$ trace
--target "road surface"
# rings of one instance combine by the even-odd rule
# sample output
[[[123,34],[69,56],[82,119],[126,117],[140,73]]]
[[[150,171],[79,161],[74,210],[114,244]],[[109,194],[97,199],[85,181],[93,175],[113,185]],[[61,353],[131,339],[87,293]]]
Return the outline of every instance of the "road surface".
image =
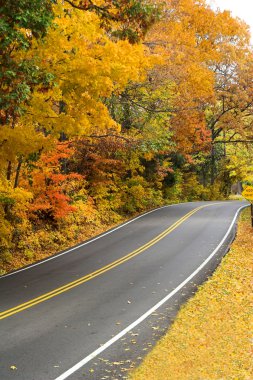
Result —
[[[217,264],[234,237],[236,217],[240,208],[248,204],[245,202],[230,201],[226,202],[194,202],[169,206],[152,211],[100,236],[42,262],[0,278],[0,380],[16,379],[21,380],[106,379],[126,378],[123,372],[119,373],[108,363],[121,363],[134,356],[141,358],[140,352],[151,335],[150,320],[155,325],[162,319],[160,325],[166,325],[169,321],[160,317],[169,305],[173,317],[178,309],[178,305],[192,292],[194,285],[200,283]],[[134,346],[136,340],[138,335],[139,343]]]

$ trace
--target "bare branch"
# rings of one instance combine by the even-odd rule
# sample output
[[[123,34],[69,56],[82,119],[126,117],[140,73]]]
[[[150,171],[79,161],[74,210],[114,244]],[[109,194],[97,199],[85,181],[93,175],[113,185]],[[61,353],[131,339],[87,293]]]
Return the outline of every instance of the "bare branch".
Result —
[[[217,141],[213,141],[212,144],[222,143],[225,144],[242,143],[248,143],[246,144],[250,143],[253,144],[253,140],[231,140],[223,141],[225,140],[221,140]]]
[[[89,0],[89,4],[82,5],[78,5],[73,2],[74,1],[68,0],[64,0],[74,8],[85,11],[94,11],[101,15],[102,16],[114,21],[118,21],[117,17],[114,17],[109,11],[109,6],[105,7],[99,7],[99,6],[94,4],[91,0]]]
[[[121,139],[127,142],[131,142],[133,141],[125,137],[120,135],[111,134],[108,134],[104,135],[94,135],[84,136],[88,138],[93,138],[97,139],[111,137]]]

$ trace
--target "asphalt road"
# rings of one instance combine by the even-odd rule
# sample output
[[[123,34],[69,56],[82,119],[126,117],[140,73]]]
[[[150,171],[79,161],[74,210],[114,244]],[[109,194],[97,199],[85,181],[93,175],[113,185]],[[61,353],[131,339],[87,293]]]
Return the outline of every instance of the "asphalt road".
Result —
[[[157,323],[165,327],[174,316],[179,306],[194,290],[194,284],[200,283],[217,264],[226,251],[235,234],[235,214],[246,202],[228,201],[230,202],[197,202],[168,206],[146,214],[99,237],[28,268],[0,278],[0,380],[16,379],[23,380],[103,379],[126,378],[125,373],[113,370],[118,363],[133,362],[133,357],[141,359],[140,351],[151,337]],[[108,363],[115,363],[108,368]]]

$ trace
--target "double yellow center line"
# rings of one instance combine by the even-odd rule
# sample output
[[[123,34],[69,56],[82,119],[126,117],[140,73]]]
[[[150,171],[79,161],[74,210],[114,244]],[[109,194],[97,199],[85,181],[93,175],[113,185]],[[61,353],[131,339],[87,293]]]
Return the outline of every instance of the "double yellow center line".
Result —
[[[186,220],[201,209],[212,205],[210,204],[196,208],[188,213],[160,234],[150,241],[139,248],[135,250],[123,257],[97,270],[74,281],[57,288],[36,298],[34,298],[26,302],[4,311],[0,313],[0,320],[8,317],[12,315],[34,306],[67,291],[84,283],[122,264],[136,256],[151,247],[169,234],[174,230]]]

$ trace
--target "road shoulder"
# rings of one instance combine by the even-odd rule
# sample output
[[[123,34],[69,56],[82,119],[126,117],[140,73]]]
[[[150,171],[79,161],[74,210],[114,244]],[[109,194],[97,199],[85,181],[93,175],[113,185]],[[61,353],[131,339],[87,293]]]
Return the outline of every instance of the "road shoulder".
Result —
[[[253,241],[253,234],[249,221],[249,211],[245,209],[240,219],[238,233],[230,251],[212,277],[203,285],[199,289],[195,296],[182,307],[175,321],[168,332],[146,358],[140,367],[130,375],[130,380],[158,379],[177,380],[187,379],[191,380],[203,378],[208,379],[234,378],[251,379],[250,366],[251,361],[250,350],[250,333],[248,327],[250,323],[251,275],[251,256]]]

